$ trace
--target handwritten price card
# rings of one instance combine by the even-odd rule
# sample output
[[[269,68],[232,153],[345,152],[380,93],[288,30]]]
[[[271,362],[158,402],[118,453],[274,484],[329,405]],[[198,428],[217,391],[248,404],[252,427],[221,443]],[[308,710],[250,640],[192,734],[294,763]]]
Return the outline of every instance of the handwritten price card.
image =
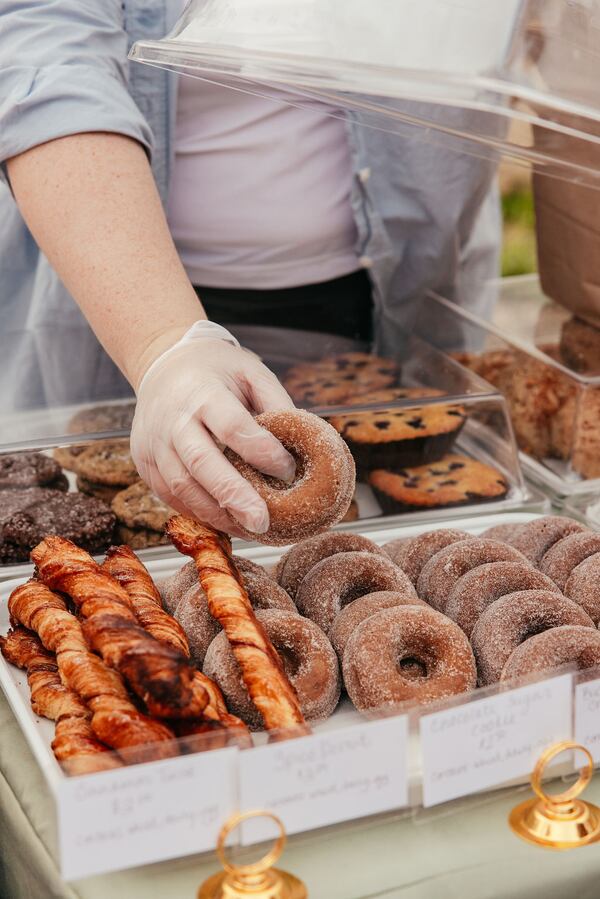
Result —
[[[530,773],[541,752],[554,742],[571,738],[572,688],[572,674],[565,674],[545,681],[529,685],[424,716],[420,720],[420,728],[423,765],[423,806],[428,807],[505,783]]]
[[[577,684],[575,691],[575,740],[588,749],[596,763],[600,763],[600,678]]]
[[[218,832],[223,823],[236,809],[236,748],[230,748],[128,767],[108,772],[66,779],[60,785],[57,799],[61,869],[64,878],[70,880],[209,850],[215,847]]]
[[[276,813],[282,820],[289,835],[295,833],[406,806],[408,802],[408,725],[406,716],[350,726],[337,730],[261,747],[240,753],[240,808],[244,810],[263,808]],[[272,837],[272,826],[262,818],[244,824],[242,831],[242,842],[247,845]]]

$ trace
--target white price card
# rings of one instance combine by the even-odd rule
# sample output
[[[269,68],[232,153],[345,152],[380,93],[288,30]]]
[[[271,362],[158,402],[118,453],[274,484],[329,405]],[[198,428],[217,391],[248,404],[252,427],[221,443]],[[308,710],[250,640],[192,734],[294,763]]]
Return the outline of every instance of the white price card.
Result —
[[[575,691],[575,741],[584,746],[591,754],[595,763],[600,763],[600,678],[577,684]]]
[[[240,753],[240,809],[245,810],[260,808],[273,812],[281,818],[289,835],[299,832],[408,806],[408,720],[405,715],[377,721],[363,723],[257,748]],[[242,842],[246,845],[270,838],[273,826],[265,819],[255,819],[242,826]]]
[[[236,748],[227,748],[66,779],[59,786],[57,801],[61,872],[66,881],[214,849],[221,824],[237,809],[236,797]]]
[[[540,753],[552,743],[571,738],[572,726],[572,674],[565,674],[423,716],[420,721],[423,773],[423,806],[428,807],[506,783],[530,773]]]

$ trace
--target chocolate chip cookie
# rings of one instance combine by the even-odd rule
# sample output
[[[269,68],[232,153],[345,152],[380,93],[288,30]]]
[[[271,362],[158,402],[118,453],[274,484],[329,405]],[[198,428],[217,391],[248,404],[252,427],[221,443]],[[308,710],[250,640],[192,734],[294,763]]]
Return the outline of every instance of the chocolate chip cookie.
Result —
[[[111,505],[113,511],[120,523],[131,529],[143,528],[158,532],[163,531],[167,521],[175,512],[152,493],[148,486],[141,480],[124,490],[119,492],[114,498]]]
[[[392,385],[398,379],[399,371],[397,364],[392,360],[360,352],[352,352],[324,358],[315,363],[302,363],[292,367],[287,371],[283,383],[295,402],[309,406],[322,406],[343,404],[358,395]]]
[[[508,484],[500,472],[493,467],[459,454],[448,454],[439,462],[392,472],[380,469],[372,472],[369,477],[369,481],[384,512],[393,513],[432,509],[486,502],[499,499],[508,493]]]
[[[140,479],[130,454],[128,439],[110,441],[99,441],[84,445],[61,447],[54,451],[54,458],[61,464],[81,477],[88,483],[125,488]]]
[[[33,452],[19,452],[0,455],[0,490],[9,489],[21,489],[29,487],[44,486],[66,492],[68,488],[68,482],[56,460],[41,453]]]

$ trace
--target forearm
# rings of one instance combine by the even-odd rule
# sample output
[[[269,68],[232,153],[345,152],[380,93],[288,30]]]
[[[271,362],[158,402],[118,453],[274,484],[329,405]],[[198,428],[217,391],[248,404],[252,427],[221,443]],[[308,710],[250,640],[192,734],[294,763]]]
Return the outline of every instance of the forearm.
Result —
[[[152,359],[182,336],[193,322],[206,317],[178,257],[143,148],[133,140],[116,134],[89,133],[69,136],[42,144],[8,161],[8,173],[17,203],[36,241],[84,313],[100,341],[135,388]]]

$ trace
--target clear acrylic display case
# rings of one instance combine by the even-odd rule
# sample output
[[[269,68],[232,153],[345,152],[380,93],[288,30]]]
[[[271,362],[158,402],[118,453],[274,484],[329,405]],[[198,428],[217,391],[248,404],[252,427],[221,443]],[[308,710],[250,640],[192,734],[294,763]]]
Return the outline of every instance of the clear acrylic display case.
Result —
[[[487,321],[441,297],[432,296],[421,306],[416,326],[417,333],[424,334],[442,350],[496,386],[508,403],[524,470],[527,476],[539,483],[557,499],[590,492],[600,488],[600,430],[598,426],[600,405],[600,332],[573,316],[543,294],[536,275],[493,282],[488,289],[496,296],[491,320]]]

